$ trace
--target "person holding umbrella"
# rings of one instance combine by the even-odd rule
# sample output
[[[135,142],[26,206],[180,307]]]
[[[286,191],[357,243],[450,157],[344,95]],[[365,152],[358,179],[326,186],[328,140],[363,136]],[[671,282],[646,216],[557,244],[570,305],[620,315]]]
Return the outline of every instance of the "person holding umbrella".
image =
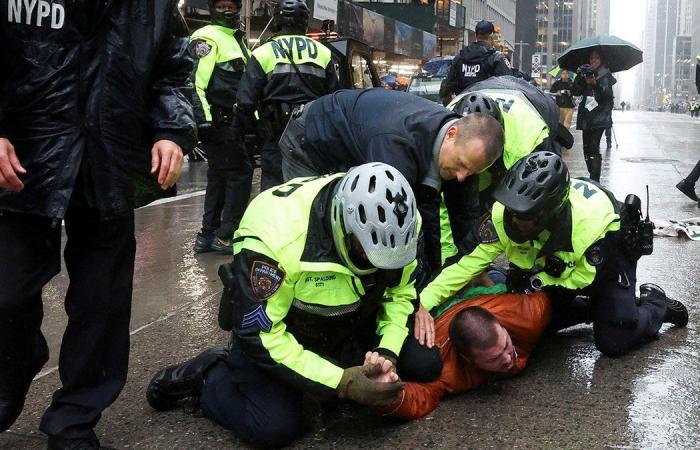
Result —
[[[577,74],[571,94],[583,96],[577,118],[577,129],[583,130],[583,139],[584,155],[591,180],[600,181],[601,168],[600,141],[605,129],[612,126],[612,113],[614,102],[612,87],[617,81],[611,73],[627,70],[642,62],[642,51],[634,45],[615,36],[597,36],[579,41],[564,52],[557,60],[561,69],[575,70]]]
[[[573,95],[583,95],[579,108],[576,127],[583,132],[583,146],[585,162],[588,169],[590,178],[596,181],[600,181],[602,161],[599,147],[602,136],[606,128],[612,127],[612,114],[614,99],[612,87],[617,81],[609,70],[603,63],[603,59],[598,51],[591,51],[589,58],[590,63],[579,66],[571,91]]]

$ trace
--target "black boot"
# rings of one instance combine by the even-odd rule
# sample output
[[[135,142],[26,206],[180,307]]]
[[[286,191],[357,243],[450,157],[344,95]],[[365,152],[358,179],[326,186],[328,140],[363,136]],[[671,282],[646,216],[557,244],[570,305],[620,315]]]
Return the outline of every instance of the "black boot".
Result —
[[[49,436],[48,441],[47,450],[115,450],[110,447],[101,446],[99,441],[95,438],[67,439],[55,436]]]
[[[207,235],[202,233],[198,233],[194,246],[195,253],[217,252],[218,253],[232,254],[232,243],[211,235]]]
[[[650,283],[644,283],[639,286],[640,290],[640,299],[643,303],[646,298],[663,299],[667,306],[663,321],[666,323],[671,323],[678,327],[684,327],[687,325],[689,316],[687,308],[680,302],[674,299],[667,297],[664,290],[657,285]]]
[[[695,201],[700,201],[695,191],[695,184],[683,178],[675,187],[692,200]]]
[[[206,372],[217,362],[226,358],[229,351],[222,347],[214,347],[203,352],[194,358],[178,365],[169,366],[157,372],[148,385],[146,394],[147,400],[151,407],[159,411],[163,411],[175,407],[183,400],[192,399],[199,400]]]
[[[586,157],[586,163],[589,173],[589,178],[595,181],[599,182],[601,173],[602,160],[600,155],[595,155],[597,156]]]

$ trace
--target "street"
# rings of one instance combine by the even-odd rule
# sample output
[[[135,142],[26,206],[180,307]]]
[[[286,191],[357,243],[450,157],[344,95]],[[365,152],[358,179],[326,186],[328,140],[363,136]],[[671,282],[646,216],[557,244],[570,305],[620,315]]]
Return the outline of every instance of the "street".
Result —
[[[307,415],[310,431],[294,448],[561,448],[700,448],[700,313],[700,242],[671,237],[656,237],[654,254],[639,261],[638,282],[655,282],[687,305],[691,315],[687,330],[665,326],[656,341],[619,359],[605,358],[594,348],[591,327],[581,326],[543,339],[522,376],[489,384],[477,390],[446,400],[428,417],[408,424],[376,417],[357,405],[339,404],[322,413],[310,402]],[[195,255],[191,249],[201,222],[206,163],[197,162],[186,164],[178,197],[136,211],[137,249],[131,328],[132,332],[129,378],[120,399],[106,411],[95,429],[103,444],[119,448],[158,449],[248,448],[243,441],[207,420],[175,410],[156,414],[145,401],[145,389],[152,375],[162,367],[183,361],[211,345],[225,345],[228,338],[215,323],[222,286],[215,271],[231,256],[209,254]],[[602,139],[603,168],[602,181],[621,201],[629,192],[639,195],[646,210],[645,185],[649,185],[651,219],[683,219],[700,216],[700,208],[673,187],[690,171],[700,156],[700,120],[679,114],[627,111],[613,114],[617,144],[608,152]],[[60,383],[57,367],[60,339],[67,320],[62,305],[68,281],[65,271],[44,289],[45,314],[43,327],[52,356],[32,386],[22,415],[8,432],[0,434],[0,448],[45,448],[47,439],[38,431],[39,420]],[[587,176],[581,148],[581,132],[571,129],[577,143],[563,154],[573,176]]]

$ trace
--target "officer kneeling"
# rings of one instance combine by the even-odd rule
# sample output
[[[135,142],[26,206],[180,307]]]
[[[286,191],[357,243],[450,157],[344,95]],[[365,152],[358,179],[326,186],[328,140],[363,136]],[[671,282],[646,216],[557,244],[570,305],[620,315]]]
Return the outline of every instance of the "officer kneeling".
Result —
[[[568,169],[560,157],[550,152],[538,152],[524,158],[514,165],[494,192],[496,203],[472,236],[469,252],[457,263],[445,269],[421,294],[421,303],[429,311],[451,296],[488,267],[500,254],[505,253],[514,269],[508,276],[513,291],[545,289],[550,292],[553,305],[553,328],[560,329],[579,323],[592,321],[596,347],[607,356],[620,356],[655,336],[665,321],[683,328],[688,322],[688,311],[680,302],[668,298],[662,289],[652,284],[641,284],[639,300],[635,298],[636,272],[637,261],[641,255],[651,253],[653,237],[651,223],[640,220],[639,199],[631,195],[623,205],[597,183],[569,178]]]
[[[404,388],[397,376],[392,383],[372,380],[393,364],[402,380],[431,381],[440,375],[442,364],[438,350],[421,347],[408,332],[407,322],[415,306],[414,274],[419,222],[414,194],[405,178],[393,166],[371,162],[351,169],[348,173],[322,177],[298,178],[260,194],[249,206],[234,237],[234,256],[220,314],[221,327],[231,326],[233,338],[229,348],[210,349],[191,360],[159,371],[148,386],[147,397],[150,406],[161,411],[175,406],[184,399],[195,397],[204,415],[260,448],[287,444],[303,433],[302,397],[305,392],[324,397],[335,396],[374,406],[394,402]],[[366,352],[374,350],[382,356],[374,366],[362,367]]]

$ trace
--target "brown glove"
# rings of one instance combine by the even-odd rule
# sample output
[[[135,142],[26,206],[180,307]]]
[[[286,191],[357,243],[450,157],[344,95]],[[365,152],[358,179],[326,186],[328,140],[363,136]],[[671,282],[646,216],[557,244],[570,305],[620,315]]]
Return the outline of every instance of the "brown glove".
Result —
[[[339,397],[345,399],[350,399],[358,403],[369,406],[377,406],[388,405],[394,402],[400,393],[404,388],[404,382],[380,382],[374,381],[370,378],[381,374],[381,368],[377,363],[368,367],[362,366],[356,366],[345,369],[339,385],[336,389]]]

